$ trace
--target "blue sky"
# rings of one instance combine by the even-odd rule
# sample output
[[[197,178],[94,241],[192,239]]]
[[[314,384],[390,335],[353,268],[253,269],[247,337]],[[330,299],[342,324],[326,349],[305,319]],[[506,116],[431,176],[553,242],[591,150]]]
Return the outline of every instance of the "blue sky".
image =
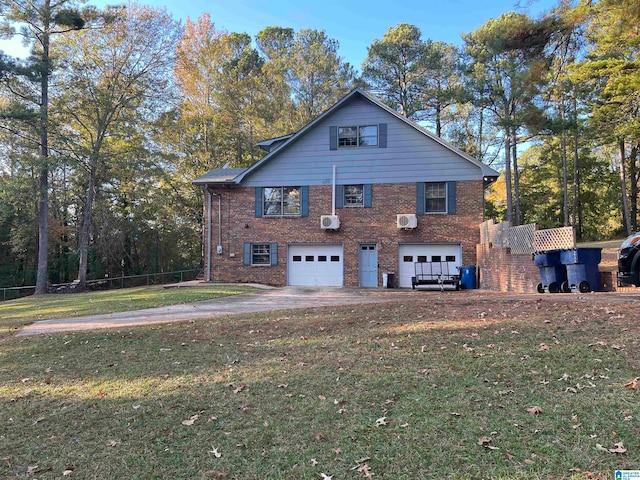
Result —
[[[556,5],[559,0],[406,0],[401,2],[377,0],[317,0],[313,1],[299,0],[140,0],[139,3],[160,7],[164,6],[176,18],[184,20],[189,16],[194,20],[203,13],[208,13],[218,29],[239,32],[245,32],[253,36],[267,26],[291,27],[297,30],[304,28],[324,29],[330,37],[340,41],[340,55],[359,70],[367,52],[367,47],[377,38],[381,38],[388,28],[402,22],[414,24],[420,28],[424,38],[458,44],[462,43],[461,34],[474,30],[488,19],[510,11],[518,11],[536,16]],[[102,6],[119,2],[112,0],[89,0],[93,5]],[[9,54],[16,54],[17,50],[0,41],[0,48]]]

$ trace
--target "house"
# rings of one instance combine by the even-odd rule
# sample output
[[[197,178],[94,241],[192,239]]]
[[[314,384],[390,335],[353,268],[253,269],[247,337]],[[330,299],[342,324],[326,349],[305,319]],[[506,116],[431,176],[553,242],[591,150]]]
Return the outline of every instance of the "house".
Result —
[[[410,287],[415,262],[438,262],[451,268],[475,264],[480,224],[483,220],[483,188],[498,177],[497,172],[403,117],[363,90],[355,89],[295,134],[272,139],[258,144],[269,154],[247,169],[216,169],[194,180],[193,184],[203,186],[205,193],[205,276],[207,280],[227,282],[256,282],[274,285],[308,285],[382,287],[383,273],[394,273],[395,286]]]

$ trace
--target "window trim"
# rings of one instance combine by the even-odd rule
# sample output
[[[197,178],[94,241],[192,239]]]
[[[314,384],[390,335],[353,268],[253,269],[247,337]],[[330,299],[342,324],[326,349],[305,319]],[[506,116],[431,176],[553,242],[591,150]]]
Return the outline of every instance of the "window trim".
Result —
[[[448,182],[445,181],[441,182],[425,182],[424,208],[424,214],[433,215],[439,215],[448,214],[449,210],[449,196],[448,192],[449,188]],[[429,185],[435,185],[438,184],[444,184],[444,197],[437,197],[439,199],[444,198],[444,210],[432,211],[428,210],[427,205],[427,199],[428,201],[427,193]]]
[[[281,186],[277,187],[262,187],[262,207],[263,217],[268,218],[300,217],[303,216],[303,186]],[[266,206],[266,195],[267,189],[280,189],[280,214],[268,214]],[[285,213],[285,189],[297,189],[299,198],[299,213]]]
[[[354,125],[343,125],[337,127],[336,140],[338,150],[339,149],[344,148],[348,149],[353,148],[365,148],[369,147],[374,148],[378,148],[380,144],[380,128],[379,124],[358,124]],[[375,143],[361,144],[361,138],[370,138],[374,135],[361,135],[361,129],[368,127],[375,127],[376,131],[375,136]],[[355,129],[355,137],[351,136],[341,135],[341,129]],[[350,139],[355,138],[355,144],[351,144],[341,145],[341,138]]]

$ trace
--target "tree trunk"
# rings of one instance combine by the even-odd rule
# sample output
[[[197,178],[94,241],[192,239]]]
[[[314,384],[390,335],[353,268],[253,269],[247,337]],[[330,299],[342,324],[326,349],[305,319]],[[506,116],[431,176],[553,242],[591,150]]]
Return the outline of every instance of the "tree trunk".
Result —
[[[575,131],[573,140],[574,144],[573,159],[573,195],[572,218],[571,224],[576,227],[578,218],[580,218],[579,211],[579,192],[580,194],[579,183],[580,179],[579,174],[579,159],[578,136],[577,130]],[[582,226],[578,224],[578,234],[581,239],[581,230]]]
[[[512,193],[511,170],[511,158],[510,151],[511,153],[510,138],[510,131],[509,127],[505,127],[504,139],[505,161],[505,182],[506,190],[507,212],[507,216],[506,220],[511,224],[513,220],[512,209]]]
[[[92,210],[95,196],[96,166],[96,161],[92,159],[92,164],[89,176],[89,180],[85,205],[79,249],[79,261],[78,280],[80,289],[85,291],[86,287],[88,264],[88,255],[91,232],[92,214]]]
[[[579,218],[578,209],[579,201],[578,203],[579,189],[579,157],[578,130],[577,121],[578,123],[577,114],[577,103],[575,99],[573,101],[573,117],[575,124],[573,134],[573,197],[572,220],[571,224],[575,227],[577,224],[577,219]],[[581,224],[577,234],[581,237]]]
[[[442,112],[442,108],[439,102],[438,103],[436,107],[436,119],[435,117],[436,123],[436,135],[441,138],[442,128],[442,122],[441,118]]]
[[[567,151],[566,118],[564,97],[562,97],[560,101],[560,112],[562,125],[561,146],[562,169],[563,181],[562,185],[563,193],[563,224],[565,227],[569,225],[569,213],[568,182],[567,157]]]
[[[514,225],[521,225],[522,220],[521,215],[520,188],[519,190],[519,172],[517,158],[517,127],[512,127],[512,134],[513,164],[514,190],[515,216],[515,221]]]
[[[629,157],[629,167],[630,189],[630,223],[632,232],[637,232],[637,226],[638,184],[638,169],[636,164],[638,152],[638,145],[634,145],[631,150]]]
[[[620,176],[621,192],[622,196],[623,216],[623,222],[628,236],[632,234],[630,218],[629,211],[629,204],[627,196],[626,181],[625,154],[625,147],[624,140],[619,141]]]
[[[50,64],[49,51],[49,15],[43,15],[45,19],[41,43],[43,49],[41,70],[41,99],[39,117],[40,150],[39,183],[39,215],[38,238],[38,261],[36,283],[34,295],[47,293],[48,267],[48,202],[49,175],[48,122],[48,84]],[[49,11],[49,0],[45,0],[45,9]]]

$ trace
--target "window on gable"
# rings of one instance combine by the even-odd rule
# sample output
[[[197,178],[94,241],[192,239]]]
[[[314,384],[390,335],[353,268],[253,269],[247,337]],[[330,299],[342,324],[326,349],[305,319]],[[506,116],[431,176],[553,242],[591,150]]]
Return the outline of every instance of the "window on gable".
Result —
[[[270,244],[251,244],[251,265],[271,265],[270,256],[271,252],[270,248]]]
[[[351,147],[374,146],[378,145],[378,125],[362,125],[360,126],[348,126],[338,127],[338,147]]]
[[[345,185],[344,188],[344,207],[364,207],[364,198],[363,185]]]
[[[267,187],[263,189],[263,208],[264,216],[301,216],[301,187]]]
[[[447,213],[447,193],[446,182],[434,182],[425,184],[425,213]]]

